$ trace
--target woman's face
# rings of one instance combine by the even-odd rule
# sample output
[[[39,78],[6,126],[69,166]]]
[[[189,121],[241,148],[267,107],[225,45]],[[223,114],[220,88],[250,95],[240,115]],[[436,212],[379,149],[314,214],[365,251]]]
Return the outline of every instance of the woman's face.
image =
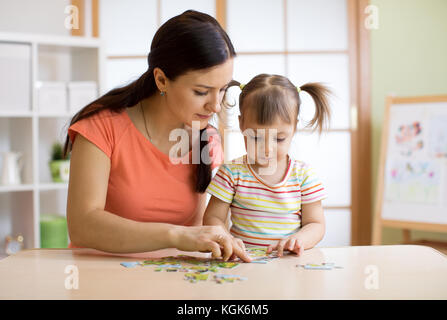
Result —
[[[233,75],[233,60],[231,57],[223,64],[202,70],[191,71],[178,77],[173,81],[168,81],[166,87],[166,95],[165,95],[167,106],[175,117],[181,122],[191,127],[193,126],[193,121],[198,121],[201,129],[205,128],[214,113],[218,113],[221,109],[221,103],[228,84],[232,79]]]

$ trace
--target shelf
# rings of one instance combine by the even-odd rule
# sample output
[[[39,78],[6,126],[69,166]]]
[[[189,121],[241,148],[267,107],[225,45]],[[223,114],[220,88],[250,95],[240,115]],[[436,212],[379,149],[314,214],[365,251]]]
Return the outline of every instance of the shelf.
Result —
[[[25,239],[25,248],[40,248],[40,228],[39,217],[46,213],[65,215],[68,195],[68,183],[53,183],[48,163],[51,157],[53,142],[59,142],[64,144],[70,120],[76,113],[72,107],[68,96],[66,105],[52,100],[58,108],[52,108],[46,103],[42,103],[39,90],[35,85],[39,82],[62,82],[66,83],[93,81],[97,83],[97,95],[101,92],[101,87],[104,80],[104,66],[103,41],[95,38],[44,35],[0,32],[0,49],[6,52],[2,66],[14,68],[17,72],[0,77],[3,89],[0,93],[3,99],[0,108],[0,151],[15,151],[23,154],[23,166],[21,174],[23,184],[14,186],[0,185],[0,216],[2,220],[0,231],[0,241],[8,234],[22,234]],[[0,176],[2,167],[2,158],[0,158]],[[39,101],[46,107],[40,108]],[[5,254],[0,247],[0,255]]]
[[[44,45],[58,46],[65,47],[76,47],[95,48],[99,48],[102,44],[102,40],[96,38],[84,37],[62,36],[41,35],[37,34],[10,33],[6,32],[0,32],[0,41],[6,42],[19,43],[36,43]]]
[[[4,185],[0,185],[0,193],[13,192],[32,191],[33,191],[34,187],[32,184],[22,184],[20,185],[14,185],[8,186]]]
[[[71,118],[76,114],[74,113],[65,112],[53,113],[35,113],[31,111],[25,112],[10,112],[2,110],[1,112],[0,110],[0,118],[34,118],[32,117],[36,116],[39,118]]]
[[[38,185],[38,189],[41,191],[45,191],[60,190],[67,190],[68,188],[68,183],[43,183]]]
[[[40,118],[71,118],[76,114],[72,113],[64,112],[62,113],[39,113],[36,115]]]
[[[29,118],[33,117],[33,112],[31,111],[25,111],[21,112],[13,111],[9,111],[1,110],[0,113],[0,118]]]
[[[36,189],[34,185],[32,184],[23,184],[19,185],[10,185],[12,186],[4,185],[0,185],[0,193],[15,192],[34,191],[32,190]],[[68,183],[42,183],[36,186],[39,191],[65,190],[69,189],[68,188]]]

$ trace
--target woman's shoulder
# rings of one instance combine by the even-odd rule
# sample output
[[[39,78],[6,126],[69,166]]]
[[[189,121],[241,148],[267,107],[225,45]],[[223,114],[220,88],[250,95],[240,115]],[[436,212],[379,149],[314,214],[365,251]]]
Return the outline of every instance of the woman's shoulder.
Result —
[[[100,110],[92,110],[94,113],[89,116],[82,118],[72,125],[72,127],[77,126],[88,126],[93,125],[97,127],[113,128],[116,130],[122,129],[126,127],[130,124],[129,118],[126,113],[125,109],[121,110],[113,110],[99,106],[97,107]]]
[[[113,110],[108,108],[105,108],[101,107],[101,108],[98,112],[93,115],[92,114],[92,118],[101,119],[104,121],[107,121],[117,123],[128,123],[129,117],[127,114],[126,109]]]
[[[98,105],[99,110],[89,116],[80,119],[70,126],[68,130],[68,133],[71,143],[74,143],[77,134],[80,134],[103,149],[107,149],[107,154],[109,154],[113,148],[114,145],[119,141],[129,126],[131,122],[127,115],[125,110],[121,111],[115,111],[99,107]]]

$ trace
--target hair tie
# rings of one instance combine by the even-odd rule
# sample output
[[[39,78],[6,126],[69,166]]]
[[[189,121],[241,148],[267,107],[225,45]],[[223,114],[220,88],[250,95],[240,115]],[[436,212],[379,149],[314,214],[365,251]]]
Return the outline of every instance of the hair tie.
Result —
[[[301,92],[301,88],[299,87],[297,87],[298,94],[299,93]]]
[[[240,84],[240,88],[242,91],[245,86],[245,84]]]

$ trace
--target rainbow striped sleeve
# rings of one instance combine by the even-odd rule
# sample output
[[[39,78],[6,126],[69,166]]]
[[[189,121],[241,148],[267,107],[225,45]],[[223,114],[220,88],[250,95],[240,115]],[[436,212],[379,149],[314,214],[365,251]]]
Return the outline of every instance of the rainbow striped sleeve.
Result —
[[[307,164],[302,167],[301,172],[302,181],[300,186],[301,192],[301,203],[304,204],[311,203],[322,200],[327,198],[326,190],[323,185],[321,181],[313,168]]]
[[[221,165],[218,171],[213,178],[207,189],[207,192],[223,201],[228,203],[232,203],[235,192],[233,174],[229,166],[224,164],[225,165]]]

